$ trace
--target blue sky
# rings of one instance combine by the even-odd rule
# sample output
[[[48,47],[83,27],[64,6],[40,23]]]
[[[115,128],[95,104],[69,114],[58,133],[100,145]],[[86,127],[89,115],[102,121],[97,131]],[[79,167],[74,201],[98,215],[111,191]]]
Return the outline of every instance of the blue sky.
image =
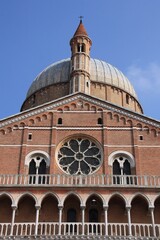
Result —
[[[11,0],[0,0],[0,81],[1,85],[0,90],[0,119],[18,113],[26,95],[28,89],[35,77],[46,67],[54,62],[70,57],[70,49],[69,42],[75,31],[79,23],[79,16],[84,15],[83,23],[93,43],[91,53],[91,57],[100,59],[110,63],[118,68],[127,76],[134,86],[144,110],[145,115],[160,120],[160,16],[160,0],[80,0]]]

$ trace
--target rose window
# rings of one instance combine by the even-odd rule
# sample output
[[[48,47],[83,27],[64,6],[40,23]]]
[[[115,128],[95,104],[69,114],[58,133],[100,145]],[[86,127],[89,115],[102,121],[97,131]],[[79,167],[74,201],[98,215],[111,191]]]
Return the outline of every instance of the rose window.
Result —
[[[71,139],[65,142],[60,148],[58,152],[58,162],[62,170],[69,174],[75,175],[80,174],[88,175],[94,172],[98,169],[101,164],[101,153],[100,149],[95,143],[88,139],[85,139],[79,138],[77,139]]]

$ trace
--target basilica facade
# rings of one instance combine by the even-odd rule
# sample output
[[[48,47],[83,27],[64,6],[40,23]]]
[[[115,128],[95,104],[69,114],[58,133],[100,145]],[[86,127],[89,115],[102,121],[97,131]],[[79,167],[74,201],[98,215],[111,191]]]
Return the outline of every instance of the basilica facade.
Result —
[[[143,115],[143,110],[133,86],[124,74],[112,65],[101,60],[91,58],[90,55],[92,43],[81,20],[70,42],[71,52],[71,58],[54,63],[42,71],[33,82],[29,89],[25,100],[22,105],[20,113],[0,120],[0,238],[22,238],[74,239],[124,239],[129,237],[133,239],[160,238],[160,122]]]

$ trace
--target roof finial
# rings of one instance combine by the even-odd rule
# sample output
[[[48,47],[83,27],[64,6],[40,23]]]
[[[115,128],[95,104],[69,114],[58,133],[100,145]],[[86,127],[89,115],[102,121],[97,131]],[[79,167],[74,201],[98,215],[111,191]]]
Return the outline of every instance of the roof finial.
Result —
[[[85,18],[83,16],[79,16],[80,20],[80,23],[82,23],[82,19]]]

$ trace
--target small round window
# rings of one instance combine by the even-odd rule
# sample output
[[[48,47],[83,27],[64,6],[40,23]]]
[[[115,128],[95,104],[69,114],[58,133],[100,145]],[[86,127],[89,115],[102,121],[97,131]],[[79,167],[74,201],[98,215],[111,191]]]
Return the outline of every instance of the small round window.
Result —
[[[95,143],[91,140],[83,138],[78,138],[76,139],[70,139],[64,142],[62,146],[59,148],[58,153],[58,161],[60,168],[68,174],[75,175],[81,174],[86,175],[94,173],[100,166],[102,161],[102,154],[100,149],[96,143]]]

